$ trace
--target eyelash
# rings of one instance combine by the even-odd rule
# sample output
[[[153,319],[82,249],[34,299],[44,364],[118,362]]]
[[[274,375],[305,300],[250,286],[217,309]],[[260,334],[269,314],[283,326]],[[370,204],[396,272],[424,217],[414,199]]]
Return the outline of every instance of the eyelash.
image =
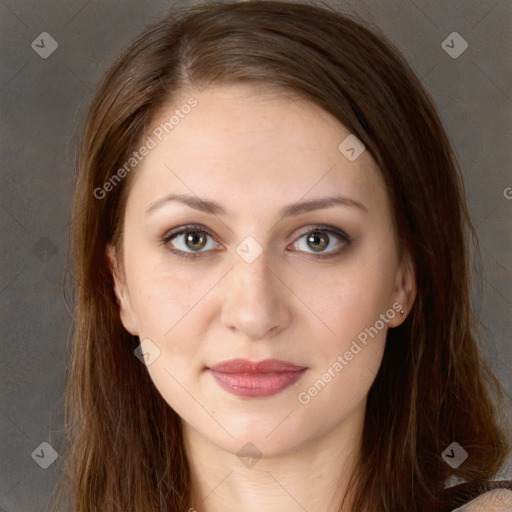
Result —
[[[332,226],[324,225],[315,225],[300,235],[296,240],[298,240],[306,235],[316,232],[325,233],[336,236],[345,244],[340,248],[338,248],[335,252],[323,253],[308,253],[319,259],[337,256],[343,250],[346,245],[350,245],[352,241],[350,237],[343,231]],[[196,232],[205,233],[215,240],[215,238],[212,232],[206,227],[201,225],[192,224],[183,226],[166,234],[165,236],[161,238],[161,244],[167,246],[171,240],[178,236],[188,232]],[[181,258],[190,259],[201,257],[209,251],[203,251],[191,252],[174,249],[167,247],[169,251]]]

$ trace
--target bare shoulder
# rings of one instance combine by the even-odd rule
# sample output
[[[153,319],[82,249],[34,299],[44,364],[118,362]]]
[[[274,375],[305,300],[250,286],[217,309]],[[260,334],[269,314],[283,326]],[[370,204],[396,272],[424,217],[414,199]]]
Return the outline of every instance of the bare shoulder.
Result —
[[[512,512],[512,490],[504,489],[494,489],[496,490],[489,491],[476,498],[465,505],[453,511],[454,512]]]

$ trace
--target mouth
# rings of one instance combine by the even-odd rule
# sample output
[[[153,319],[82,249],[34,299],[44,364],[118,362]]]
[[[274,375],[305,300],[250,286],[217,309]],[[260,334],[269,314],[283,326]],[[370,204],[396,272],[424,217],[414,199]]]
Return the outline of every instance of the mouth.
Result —
[[[229,361],[225,361],[207,369],[220,387],[231,394],[242,397],[257,398],[269,397],[278,394],[298,381],[309,368],[274,359],[270,359],[258,362],[253,362],[243,359],[234,359]]]

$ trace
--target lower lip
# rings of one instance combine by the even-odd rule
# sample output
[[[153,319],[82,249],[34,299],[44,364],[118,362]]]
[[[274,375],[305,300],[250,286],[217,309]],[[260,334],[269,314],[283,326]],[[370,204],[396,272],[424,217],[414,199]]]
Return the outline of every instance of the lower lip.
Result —
[[[306,370],[296,371],[289,371],[265,373],[253,373],[237,374],[220,372],[209,369],[212,375],[221,388],[237,396],[256,398],[268,397],[277,394],[295,383],[302,377]]]

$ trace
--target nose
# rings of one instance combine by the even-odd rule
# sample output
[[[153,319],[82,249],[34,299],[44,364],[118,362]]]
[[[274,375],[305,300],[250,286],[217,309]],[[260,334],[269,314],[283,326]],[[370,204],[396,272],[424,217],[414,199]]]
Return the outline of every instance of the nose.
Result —
[[[252,340],[268,339],[288,326],[291,318],[290,303],[292,293],[283,282],[286,282],[276,269],[270,267],[265,249],[256,260],[250,263],[235,254],[232,269],[226,277],[223,291],[225,299],[223,300],[221,318],[222,323],[231,330],[239,331]]]

